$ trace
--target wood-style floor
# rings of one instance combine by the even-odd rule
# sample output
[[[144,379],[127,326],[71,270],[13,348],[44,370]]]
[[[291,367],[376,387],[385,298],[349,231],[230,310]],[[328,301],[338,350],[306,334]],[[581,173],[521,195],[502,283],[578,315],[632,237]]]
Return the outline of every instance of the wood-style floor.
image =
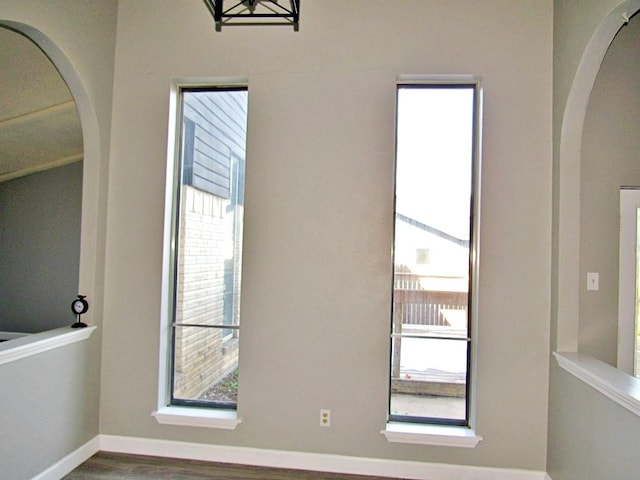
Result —
[[[324,480],[392,480],[387,478],[379,477],[318,472],[268,468],[165,458],[99,452],[66,476],[65,480],[117,480],[125,479],[148,480],[168,479],[173,480]]]

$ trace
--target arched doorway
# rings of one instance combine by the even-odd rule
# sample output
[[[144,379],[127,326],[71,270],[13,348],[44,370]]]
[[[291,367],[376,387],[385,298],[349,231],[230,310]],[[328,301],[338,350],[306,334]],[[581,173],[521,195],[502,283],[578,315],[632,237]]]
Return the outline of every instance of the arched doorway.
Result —
[[[557,290],[557,331],[556,350],[562,352],[577,352],[579,340],[579,313],[580,291],[584,285],[580,276],[580,254],[578,246],[580,242],[580,205],[581,151],[585,118],[592,90],[606,52],[617,33],[640,8],[640,0],[628,0],[622,2],[601,21],[587,44],[573,79],[563,114],[559,142],[558,164],[556,172],[557,178],[557,259],[558,267]]]
[[[79,268],[77,267],[76,288],[73,294],[81,293],[87,295],[90,299],[96,297],[96,272],[100,268],[96,258],[100,242],[98,232],[100,221],[101,170],[103,166],[101,155],[101,144],[98,121],[94,106],[79,74],[72,62],[53,40],[37,29],[23,23],[0,19],[0,28],[8,29],[27,38],[41,50],[52,63],[66,85],[77,110],[81,130],[82,158],[80,239],[79,244]],[[68,306],[73,298],[64,297],[65,313],[68,309],[70,316],[61,320],[65,324],[74,322]],[[90,321],[96,310],[91,309],[86,316]]]

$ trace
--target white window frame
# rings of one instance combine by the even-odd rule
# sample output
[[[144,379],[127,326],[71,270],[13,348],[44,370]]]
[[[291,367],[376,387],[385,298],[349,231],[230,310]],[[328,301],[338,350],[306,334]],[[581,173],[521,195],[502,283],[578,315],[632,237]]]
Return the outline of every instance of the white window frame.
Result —
[[[640,187],[621,187],[620,192],[620,236],[619,259],[619,288],[618,311],[618,341],[617,364],[618,368],[632,376],[636,376],[640,372],[636,372],[636,326],[635,322],[636,314],[635,302],[636,298],[636,272],[637,224],[636,220],[637,210],[640,206]]]
[[[394,89],[397,102],[397,92],[399,87],[405,85],[419,85],[430,86],[463,85],[473,86],[475,90],[473,149],[473,183],[472,187],[473,207],[472,241],[470,247],[471,276],[470,281],[472,288],[468,314],[470,319],[469,323],[470,347],[469,374],[470,382],[467,386],[467,418],[468,422],[467,426],[443,425],[428,423],[396,422],[388,421],[381,432],[389,442],[471,448],[475,447],[483,438],[475,433],[476,423],[476,408],[475,404],[477,376],[476,357],[479,287],[480,243],[480,214],[481,184],[482,92],[481,77],[474,75],[436,76],[399,76]],[[387,372],[389,379],[391,373]]]
[[[174,79],[171,83],[169,99],[169,117],[167,151],[167,165],[165,189],[165,198],[161,298],[161,311],[159,353],[159,369],[157,409],[151,414],[160,424],[233,430],[243,421],[237,410],[171,405],[172,351],[172,331],[174,295],[173,264],[174,259],[172,249],[175,244],[176,226],[175,228],[176,211],[179,202],[175,199],[176,183],[179,178],[179,157],[182,113],[180,105],[182,89],[205,87],[212,88],[248,88],[248,79],[243,77],[192,79]]]

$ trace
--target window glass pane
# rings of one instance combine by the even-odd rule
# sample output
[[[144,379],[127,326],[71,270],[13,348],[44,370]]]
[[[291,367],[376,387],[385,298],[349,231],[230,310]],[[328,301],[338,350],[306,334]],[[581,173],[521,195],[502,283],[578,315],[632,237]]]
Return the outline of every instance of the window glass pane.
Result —
[[[235,404],[235,397],[221,394],[230,385],[237,387],[243,212],[247,111],[247,89],[184,89],[182,93],[182,120],[180,155],[180,178],[175,260],[175,279],[173,385],[172,403],[200,403],[227,407]]]
[[[404,337],[394,339],[393,349],[394,367],[398,369],[393,379],[390,411],[392,415],[453,419],[465,419],[466,409],[467,341],[461,341]]]
[[[467,408],[468,364],[470,356],[469,321],[470,250],[472,227],[473,144],[475,86],[408,85],[398,87],[395,221],[390,418],[396,420],[464,424],[468,421]]]
[[[226,341],[223,328],[191,327],[176,327],[175,329],[175,363],[173,383],[174,400],[185,403],[201,403],[214,402],[221,405],[231,407],[237,403],[238,370],[238,335],[233,342]]]

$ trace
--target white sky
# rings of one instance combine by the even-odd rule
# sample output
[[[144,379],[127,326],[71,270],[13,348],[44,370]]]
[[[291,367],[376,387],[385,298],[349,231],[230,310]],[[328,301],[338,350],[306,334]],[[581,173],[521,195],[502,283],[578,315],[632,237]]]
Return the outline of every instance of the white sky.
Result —
[[[469,225],[471,185],[473,111],[473,88],[400,88],[398,92],[398,127],[396,181],[396,211],[462,239],[469,239]]]

